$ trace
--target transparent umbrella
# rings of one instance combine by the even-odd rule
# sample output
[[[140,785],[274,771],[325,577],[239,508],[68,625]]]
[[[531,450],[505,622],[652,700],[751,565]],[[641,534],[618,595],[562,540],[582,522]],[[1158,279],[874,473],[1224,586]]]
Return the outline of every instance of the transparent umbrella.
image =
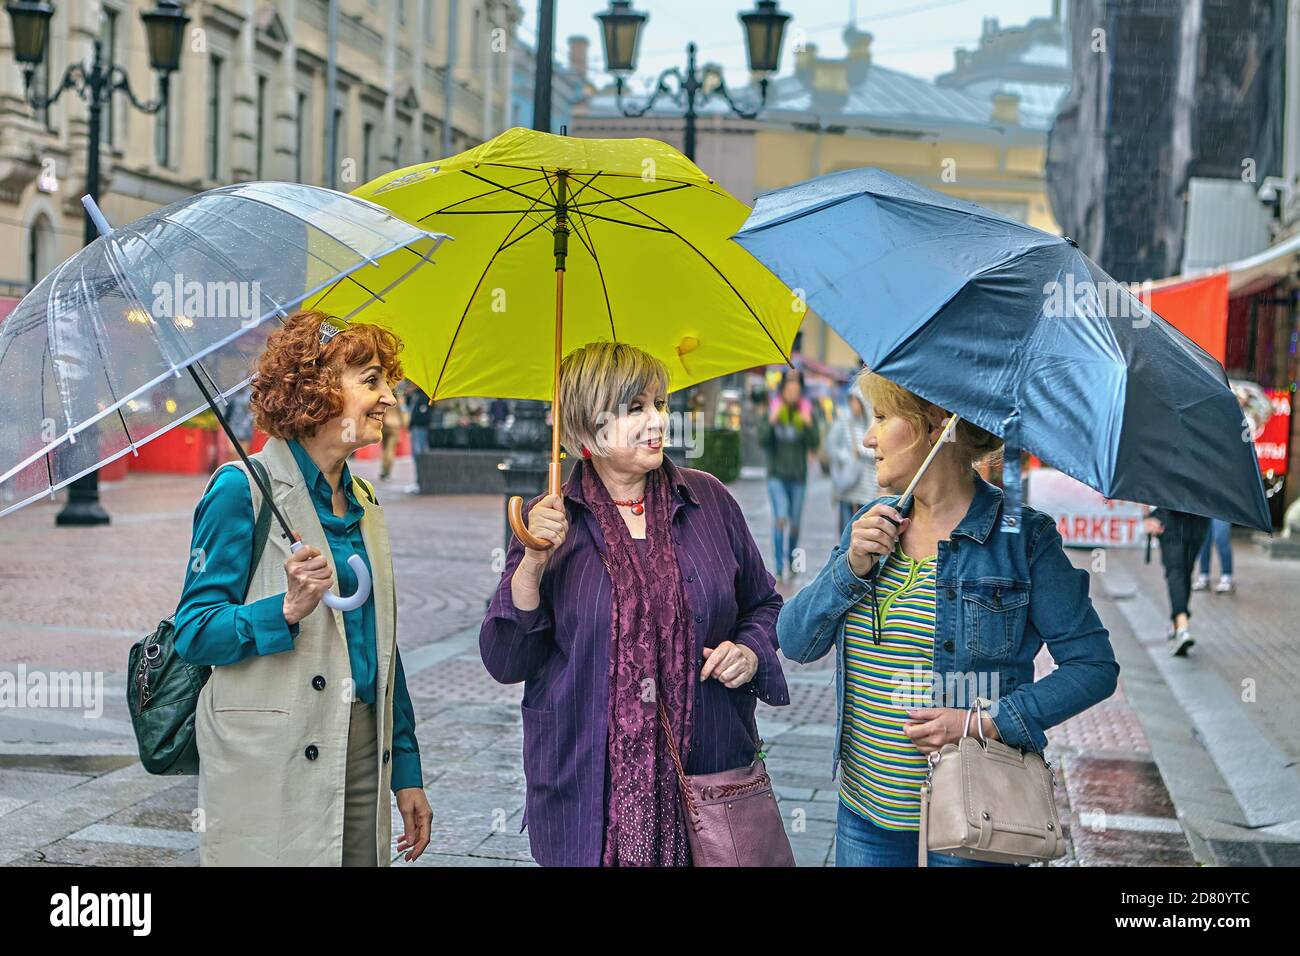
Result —
[[[10,513],[137,449],[210,405],[225,424],[221,411],[228,397],[249,383],[268,334],[305,299],[344,282],[362,293],[345,320],[377,300],[412,273],[427,265],[444,236],[412,226],[372,203],[330,190],[291,183],[254,182],[213,189],[157,210],[129,224],[112,229],[89,199],[84,200],[102,235],[45,277],[0,326],[0,516]],[[388,261],[383,284],[372,279],[382,259],[404,263],[396,273]],[[294,537],[278,508],[275,515],[287,537]]]

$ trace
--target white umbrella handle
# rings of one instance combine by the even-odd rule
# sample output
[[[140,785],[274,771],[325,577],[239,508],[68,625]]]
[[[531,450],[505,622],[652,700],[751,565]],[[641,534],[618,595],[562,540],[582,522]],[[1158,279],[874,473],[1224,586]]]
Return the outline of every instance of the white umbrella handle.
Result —
[[[371,593],[372,583],[370,572],[361,555],[353,554],[348,559],[347,563],[357,576],[357,589],[351,596],[344,598],[327,591],[321,600],[330,608],[342,611],[350,611],[362,606]],[[305,546],[301,540],[291,543],[291,552],[295,553]]]

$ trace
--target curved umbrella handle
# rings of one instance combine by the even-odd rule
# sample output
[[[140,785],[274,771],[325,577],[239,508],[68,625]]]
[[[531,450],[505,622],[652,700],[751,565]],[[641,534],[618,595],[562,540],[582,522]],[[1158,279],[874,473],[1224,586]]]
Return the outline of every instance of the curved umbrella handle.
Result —
[[[370,596],[372,585],[370,571],[361,555],[353,554],[348,559],[347,563],[357,577],[357,588],[351,596],[344,598],[327,591],[322,598],[323,603],[334,610],[349,611],[361,607]],[[296,553],[305,545],[300,539],[291,543],[291,552]]]
[[[523,518],[523,512],[524,500],[519,496],[512,496],[508,503],[508,519],[513,532],[527,548],[540,551],[550,549],[554,542],[536,537],[528,529]]]

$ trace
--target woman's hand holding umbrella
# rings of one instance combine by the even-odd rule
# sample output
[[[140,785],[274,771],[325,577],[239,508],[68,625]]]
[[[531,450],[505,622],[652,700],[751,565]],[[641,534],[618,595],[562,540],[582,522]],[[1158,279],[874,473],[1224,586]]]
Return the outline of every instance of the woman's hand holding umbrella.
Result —
[[[873,507],[854,522],[848,554],[850,569],[860,578],[865,577],[878,559],[891,553],[900,537],[910,523],[910,518],[903,518],[896,509],[884,502]]]
[[[284,618],[289,625],[297,624],[314,611],[333,584],[333,577],[326,559],[318,548],[310,546],[304,546],[289,556],[284,563],[288,585],[284,600]]]
[[[525,554],[512,579],[512,599],[517,609],[524,611],[535,610],[540,604],[540,582],[550,555],[554,549],[563,543],[567,535],[568,523],[561,495],[553,494],[540,499],[528,514],[528,537],[521,537],[521,541],[525,542]],[[527,545],[529,538],[545,543],[544,549],[535,549]]]

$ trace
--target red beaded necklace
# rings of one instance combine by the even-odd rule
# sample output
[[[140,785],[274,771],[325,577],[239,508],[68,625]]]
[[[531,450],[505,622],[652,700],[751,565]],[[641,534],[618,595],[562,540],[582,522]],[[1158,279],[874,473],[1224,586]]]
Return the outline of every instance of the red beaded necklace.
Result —
[[[633,515],[640,515],[644,513],[644,496],[639,498],[626,500],[611,499],[616,506],[625,507],[630,507]]]

